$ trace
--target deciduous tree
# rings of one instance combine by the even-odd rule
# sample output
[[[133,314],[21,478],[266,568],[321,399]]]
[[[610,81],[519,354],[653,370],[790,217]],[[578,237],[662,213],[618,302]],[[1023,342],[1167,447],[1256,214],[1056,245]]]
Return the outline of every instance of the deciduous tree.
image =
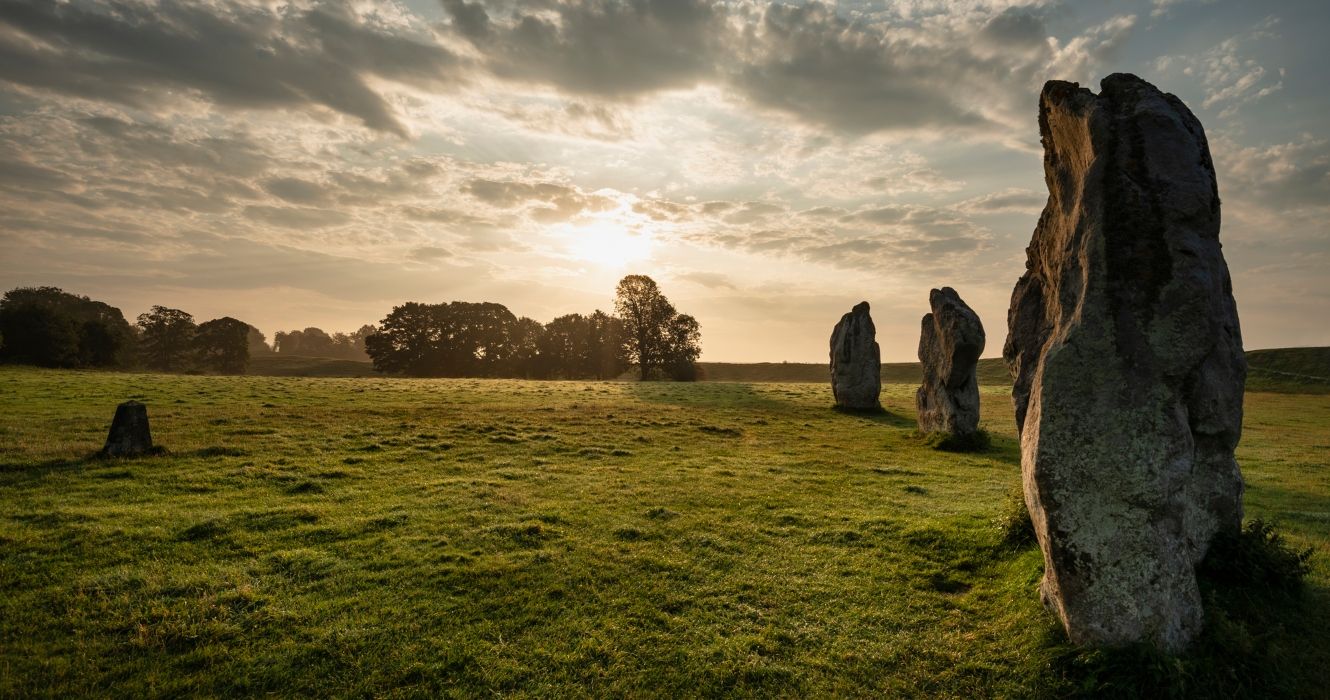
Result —
[[[0,301],[0,334],[7,339],[0,351],[0,361],[59,367],[105,367],[124,366],[130,364],[135,337],[132,330],[120,310],[89,298],[68,293],[56,287],[13,288]]]
[[[166,372],[183,370],[188,366],[196,328],[192,315],[178,309],[156,305],[148,312],[140,315],[137,320],[141,340],[140,347],[144,364],[150,368]]]
[[[249,332],[252,327],[242,321],[229,317],[223,317],[202,323],[197,328],[194,338],[195,360],[201,368],[225,374],[242,374],[246,371],[249,359]]]
[[[690,316],[680,316],[652,279],[644,275],[628,275],[619,282],[616,292],[615,309],[622,322],[623,337],[629,361],[637,362],[643,381],[663,373],[678,378],[691,378],[690,374],[683,371],[686,364],[690,368],[700,353],[699,343],[700,335],[696,321]]]

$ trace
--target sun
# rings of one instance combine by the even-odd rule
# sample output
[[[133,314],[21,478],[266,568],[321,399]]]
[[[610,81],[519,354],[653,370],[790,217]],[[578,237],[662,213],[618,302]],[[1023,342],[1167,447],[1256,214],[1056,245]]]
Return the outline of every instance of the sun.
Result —
[[[627,227],[612,221],[597,220],[586,224],[569,227],[564,235],[568,238],[568,253],[575,259],[607,268],[621,268],[644,260],[651,256],[654,243],[648,235],[629,231]]]

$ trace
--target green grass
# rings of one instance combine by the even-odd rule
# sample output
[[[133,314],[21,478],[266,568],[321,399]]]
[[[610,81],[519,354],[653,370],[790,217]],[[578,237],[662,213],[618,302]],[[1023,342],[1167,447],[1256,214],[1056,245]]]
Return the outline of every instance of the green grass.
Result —
[[[884,415],[833,412],[828,386],[813,384],[682,384],[170,376],[0,368],[0,697],[239,695],[793,696],[1052,697],[1146,687],[1197,695],[1217,688],[1316,696],[1330,661],[1324,630],[1330,628],[1330,396],[1250,394],[1240,460],[1248,482],[1248,515],[1275,521],[1292,546],[1316,548],[1308,583],[1301,595],[1273,598],[1217,591],[1211,630],[1193,656],[1164,660],[1140,650],[1091,654],[1073,651],[1036,598],[1042,558],[1026,538],[1011,537],[1011,495],[1020,479],[1007,390],[983,388],[984,421],[993,446],[971,455],[936,451],[914,436],[913,384],[884,386]],[[155,437],[170,456],[120,461],[94,461],[116,403],[133,397],[148,404]]]
[[[830,375],[829,366],[823,363],[718,363],[700,362],[702,378],[707,381],[752,382],[829,382]],[[916,363],[886,363],[882,364],[881,379],[883,383],[917,384],[922,381],[922,370],[920,364]],[[1001,358],[980,359],[977,370],[980,385],[1011,385],[1009,375]]]
[[[1330,394],[1330,348],[1315,348],[1291,348],[1248,351],[1249,373],[1248,390],[1259,392]],[[818,363],[725,363],[701,362],[700,375],[704,381],[759,383],[774,382],[795,383],[807,382],[824,383],[829,381],[829,366]],[[257,376],[358,377],[376,376],[370,362],[322,358],[267,355],[252,357],[248,373]],[[989,358],[978,361],[977,374],[979,384],[985,386],[1010,386],[1010,376],[1001,358]],[[881,375],[883,383],[919,384],[922,378],[920,365],[916,363],[884,363]],[[632,372],[626,372],[623,378],[632,378]]]
[[[268,354],[252,356],[249,361],[248,374],[260,376],[299,377],[338,377],[343,378],[376,376],[371,362],[330,358]]]
[[[1253,390],[1292,393],[1330,393],[1330,347],[1306,347],[1248,351],[1247,356],[1249,367],[1248,389]]]

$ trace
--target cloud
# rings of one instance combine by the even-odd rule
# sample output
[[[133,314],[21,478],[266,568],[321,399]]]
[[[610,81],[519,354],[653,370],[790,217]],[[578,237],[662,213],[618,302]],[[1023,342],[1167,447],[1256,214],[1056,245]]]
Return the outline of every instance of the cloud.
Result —
[[[502,208],[514,208],[534,202],[539,205],[527,208],[527,213],[538,222],[547,223],[565,221],[585,212],[605,211],[615,203],[608,197],[586,193],[575,187],[564,184],[540,181],[508,180],[501,181],[482,178],[470,179],[462,189],[472,196],[495,207]]]
[[[264,191],[290,203],[303,205],[322,204],[329,202],[331,198],[326,187],[322,184],[294,177],[278,177],[269,179],[262,184]]]
[[[1048,195],[1030,190],[1017,188],[1009,188],[1004,190],[980,196],[958,203],[957,208],[963,211],[979,214],[988,213],[1010,213],[1037,214],[1043,209]]]
[[[991,136],[995,127],[1012,123],[1013,92],[1034,89],[1050,73],[1076,80],[1116,56],[1136,19],[1120,16],[1060,44],[1051,40],[1040,8],[1028,6],[920,7],[889,5],[886,9],[843,11],[826,3],[772,4],[725,3],[712,0],[567,0],[555,3],[509,4],[448,0],[444,4],[450,18],[444,30],[471,48],[477,69],[502,80],[545,87],[574,100],[564,116],[552,107],[508,108],[507,115],[527,124],[538,118],[567,132],[567,123],[591,116],[602,123],[592,132],[611,139],[625,131],[603,105],[639,101],[663,91],[713,84],[728,98],[842,135],[959,131],[977,137]]]
[[[709,289],[736,289],[737,287],[731,279],[726,275],[719,273],[698,271],[684,273],[677,275],[677,278],[694,283]]]
[[[355,118],[370,129],[405,136],[408,131],[386,99],[370,85],[370,77],[433,89],[450,86],[460,79],[463,66],[455,55],[432,40],[410,37],[371,14],[356,14],[340,4],[325,3],[304,11],[278,6],[227,4],[215,6],[201,2],[140,3],[127,0],[57,3],[46,0],[9,0],[0,7],[0,79],[33,89],[141,108],[161,107],[183,94],[220,105],[244,108],[323,108]]]
[[[1330,140],[1305,136],[1296,141],[1262,147],[1243,147],[1227,138],[1218,137],[1211,143],[1223,196],[1242,202],[1245,208],[1264,210],[1270,219],[1288,218],[1295,214],[1315,212],[1318,229],[1330,207]]]
[[[451,18],[450,26],[454,33],[470,42],[483,58],[484,67],[493,75],[509,80],[554,86],[567,93],[614,99],[630,99],[658,90],[691,86],[715,71],[714,63],[728,33],[725,15],[720,6],[705,0],[631,0],[627,2],[577,1],[514,7],[508,18],[493,19],[481,4],[450,0],[444,3]]]
[[[800,6],[769,5],[755,31],[755,57],[736,71],[734,85],[756,104],[850,133],[909,130],[932,126],[978,128],[988,120],[963,101],[964,95],[952,79],[953,68],[971,61],[960,51],[935,47],[911,39],[908,34],[894,35],[886,25],[864,25],[841,16],[830,6],[814,3]]]
[[[412,249],[408,254],[411,259],[419,261],[430,262],[446,258],[451,257],[452,253],[448,249],[436,246],[423,246]]]
[[[61,171],[16,159],[0,159],[0,187],[28,190],[36,190],[61,189],[74,181]]]
[[[1269,16],[1248,29],[1224,40],[1198,55],[1163,55],[1155,60],[1155,68],[1163,73],[1177,69],[1184,77],[1199,77],[1205,96],[1201,104],[1203,108],[1221,107],[1220,117],[1230,117],[1241,107],[1280,91],[1284,88],[1284,69],[1268,69],[1255,59],[1247,57],[1253,46],[1263,42],[1277,40],[1276,28],[1280,22],[1277,17]]]
[[[282,207],[254,205],[244,208],[244,215],[253,220],[284,228],[303,229],[315,229],[342,225],[350,221],[350,216],[342,211],[304,207]]]
[[[695,245],[720,248],[760,255],[782,257],[846,269],[891,271],[928,270],[957,264],[957,256],[971,255],[988,247],[991,233],[973,222],[959,208],[904,204],[877,205],[851,210],[821,206],[795,212],[782,203],[716,200],[698,203],[654,199],[638,201],[631,210],[655,221],[667,222],[669,235]],[[706,285],[707,278],[679,277]]]

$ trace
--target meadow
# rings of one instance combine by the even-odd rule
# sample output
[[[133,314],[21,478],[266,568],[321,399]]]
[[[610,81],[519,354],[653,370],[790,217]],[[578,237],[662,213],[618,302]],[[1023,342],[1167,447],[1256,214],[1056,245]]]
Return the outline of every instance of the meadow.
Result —
[[[1300,593],[1207,588],[1208,630],[1191,655],[1169,659],[1142,649],[1083,653],[1071,648],[1036,596],[1042,556],[1019,528],[1019,461],[1007,388],[983,387],[984,421],[994,445],[980,454],[940,453],[914,435],[913,384],[887,384],[882,415],[833,412],[829,386],[809,383],[666,383],[187,376],[61,371],[0,367],[0,697],[117,696],[696,696],[1049,697],[1116,694],[1323,696],[1330,649],[1330,394],[1250,393],[1239,461],[1247,481],[1247,516],[1274,521],[1292,546],[1314,548],[1311,573]],[[155,438],[170,454],[131,460],[95,460],[116,404],[131,398],[148,403]]]

